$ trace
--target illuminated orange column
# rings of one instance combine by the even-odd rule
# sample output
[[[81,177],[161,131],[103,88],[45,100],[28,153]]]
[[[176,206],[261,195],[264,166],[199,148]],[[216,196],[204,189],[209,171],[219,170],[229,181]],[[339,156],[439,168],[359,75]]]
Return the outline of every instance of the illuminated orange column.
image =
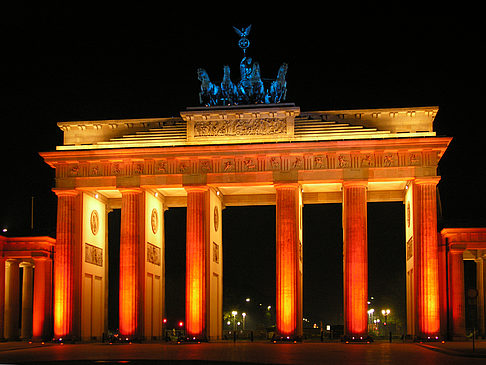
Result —
[[[142,288],[141,265],[140,260],[144,255],[143,251],[141,252],[142,243],[140,235],[142,228],[142,201],[143,195],[141,189],[121,189],[122,197],[121,220],[120,245],[120,267],[119,290],[119,328],[121,335],[130,339],[138,338],[142,336],[141,328]]]
[[[463,254],[464,248],[451,248],[448,253],[449,285],[449,313],[450,333],[453,338],[465,338],[466,333],[465,328],[465,298]]]
[[[208,223],[209,197],[209,189],[206,185],[196,187],[186,187],[187,195],[187,216],[186,239],[186,315],[186,330],[188,336],[204,339],[206,336],[206,287],[207,283],[206,266],[207,244],[209,237]]]
[[[275,186],[276,190],[276,315],[277,333],[282,336],[289,336],[293,338],[302,336],[302,256],[299,231],[300,209],[301,205],[299,200],[300,188],[298,184],[280,184]]]
[[[33,317],[33,276],[34,278],[33,266],[29,263],[22,262],[21,265],[23,273],[22,276],[22,284],[21,307],[21,339],[29,339],[32,337]]]
[[[58,198],[57,225],[55,250],[54,265],[54,273],[55,277],[54,286],[54,334],[56,338],[64,338],[73,336],[74,306],[74,261],[76,201],[78,195],[76,191],[61,191],[56,191]]]
[[[367,336],[367,323],[368,319],[367,310],[368,284],[367,228],[367,186],[366,182],[344,182],[343,187],[343,251],[344,259],[343,263],[344,275],[343,286],[344,284],[344,330],[346,336]]]
[[[4,339],[4,321],[5,299],[5,264],[6,260],[3,256],[3,252],[1,252],[2,249],[3,251],[2,243],[0,243],[0,255],[0,268],[0,339]]]
[[[414,181],[413,190],[414,240],[415,248],[414,252],[416,273],[416,295],[418,326],[417,336],[425,338],[430,337],[432,338],[440,335],[439,286],[439,279],[438,275],[439,265],[439,254],[437,236],[437,217],[436,194],[436,186],[438,182],[438,178],[432,178],[428,179],[418,179]]]
[[[52,259],[45,257],[36,257],[34,260],[35,267],[34,272],[34,284],[33,317],[33,338],[38,340],[43,339],[49,339],[51,332],[52,306]]]

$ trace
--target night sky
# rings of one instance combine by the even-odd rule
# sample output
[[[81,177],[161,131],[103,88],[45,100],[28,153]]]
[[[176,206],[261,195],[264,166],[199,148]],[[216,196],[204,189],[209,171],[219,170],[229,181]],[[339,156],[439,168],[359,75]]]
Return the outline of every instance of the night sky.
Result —
[[[333,6],[319,3],[319,8],[282,7],[268,10],[248,4],[232,5],[231,9],[202,7],[150,7],[143,5],[93,5],[83,2],[71,7],[11,5],[3,8],[0,23],[2,39],[1,74],[1,109],[2,189],[0,195],[0,227],[9,229],[6,235],[46,234],[55,237],[56,199],[52,192],[54,173],[36,153],[51,150],[62,143],[62,135],[56,124],[60,121],[177,116],[185,107],[198,105],[199,84],[195,69],[203,66],[214,80],[221,80],[224,65],[231,65],[234,81],[238,79],[238,67],[241,55],[233,25],[240,28],[252,24],[249,53],[260,64],[263,77],[274,78],[281,63],[289,63],[287,101],[300,106],[302,111],[365,108],[423,106],[437,105],[440,109],[434,125],[438,135],[455,137],[439,165],[440,181],[439,228],[486,226],[486,199],[482,108],[485,100],[473,101],[474,89],[483,85],[479,54],[484,42],[476,42],[478,34],[474,27],[474,9],[444,8],[367,7]],[[275,305],[275,207],[228,207],[223,211],[224,273],[224,309],[243,306],[244,297],[254,298],[253,304]],[[341,205],[329,204],[304,206],[304,316],[314,321],[342,322],[342,246]],[[369,235],[369,295],[375,297],[377,305],[393,307],[403,317],[405,291],[403,205],[399,203],[369,203],[368,207]],[[166,211],[167,316],[182,319],[184,294],[185,209],[179,208]],[[35,203],[34,232],[30,232],[30,211],[32,195]]]

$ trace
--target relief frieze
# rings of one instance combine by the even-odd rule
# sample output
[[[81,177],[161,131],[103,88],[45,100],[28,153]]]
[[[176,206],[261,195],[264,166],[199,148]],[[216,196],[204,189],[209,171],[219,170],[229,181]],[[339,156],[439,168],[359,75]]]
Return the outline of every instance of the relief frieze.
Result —
[[[204,121],[197,121],[194,125],[194,136],[197,137],[232,136],[266,135],[272,135],[287,134],[287,121],[283,118],[266,118],[264,119],[222,120]]]
[[[86,243],[85,244],[85,262],[91,264],[98,266],[103,266],[103,252],[102,248]]]
[[[309,153],[300,155],[276,154],[244,156],[217,156],[213,157],[177,159],[177,158],[145,160],[84,163],[60,165],[57,171],[57,178],[70,178],[116,176],[156,175],[161,174],[190,174],[199,173],[203,174],[269,171],[312,170],[371,168],[386,168],[414,166],[433,166],[438,159],[436,152],[424,153],[420,151],[407,151],[391,152],[387,151],[338,153],[331,152],[323,152]]]
[[[151,263],[155,265],[160,266],[161,264],[161,259],[160,248],[148,242],[147,243],[147,262]]]

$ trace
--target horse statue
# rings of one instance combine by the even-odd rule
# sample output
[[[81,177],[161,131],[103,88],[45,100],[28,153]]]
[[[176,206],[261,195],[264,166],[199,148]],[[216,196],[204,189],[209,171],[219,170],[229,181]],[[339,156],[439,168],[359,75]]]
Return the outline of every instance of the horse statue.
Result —
[[[260,67],[258,62],[254,62],[252,72],[250,76],[250,82],[251,86],[250,91],[250,101],[254,103],[265,103],[265,91],[263,83],[261,79]]]
[[[206,70],[199,67],[197,71],[198,78],[201,82],[201,90],[199,94],[200,102],[203,105],[210,106],[217,105],[218,101],[219,91],[219,87],[211,82],[208,74]]]
[[[279,103],[284,100],[285,100],[287,91],[287,83],[285,79],[287,72],[288,67],[287,63],[283,63],[279,69],[277,79],[271,83],[271,85],[265,98],[265,103]]]
[[[234,105],[237,101],[237,88],[231,80],[230,73],[230,67],[226,65],[224,67],[224,74],[223,79],[220,85],[220,91],[219,100],[222,105]]]

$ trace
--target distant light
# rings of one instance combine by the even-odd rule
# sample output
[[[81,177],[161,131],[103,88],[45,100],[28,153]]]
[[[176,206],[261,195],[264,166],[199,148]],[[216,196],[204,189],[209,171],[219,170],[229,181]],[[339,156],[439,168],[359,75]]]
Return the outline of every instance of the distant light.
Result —
[[[231,321],[227,321],[227,324],[228,326],[231,325]]]
[[[232,315],[235,316],[238,314],[237,311],[232,311]]]
[[[183,327],[184,324],[181,320],[179,323],[179,327]]]
[[[331,330],[331,326],[330,325],[326,325],[326,330],[329,331]]]
[[[271,306],[269,305],[267,308],[267,310],[271,310]]]
[[[155,192],[155,197],[158,197],[158,192]]]
[[[3,230],[2,230],[4,233],[7,232],[7,228],[3,228]]]
[[[95,195],[96,200],[97,199],[98,199],[99,196],[97,192]]]
[[[167,319],[165,317],[163,320],[164,325],[166,322],[167,324]]]
[[[246,317],[246,313],[244,311],[242,314],[243,317]]]
[[[252,300],[250,298],[246,298],[245,300],[246,302],[250,302]]]
[[[240,326],[241,324],[240,320],[239,322],[238,320],[237,325]]]

